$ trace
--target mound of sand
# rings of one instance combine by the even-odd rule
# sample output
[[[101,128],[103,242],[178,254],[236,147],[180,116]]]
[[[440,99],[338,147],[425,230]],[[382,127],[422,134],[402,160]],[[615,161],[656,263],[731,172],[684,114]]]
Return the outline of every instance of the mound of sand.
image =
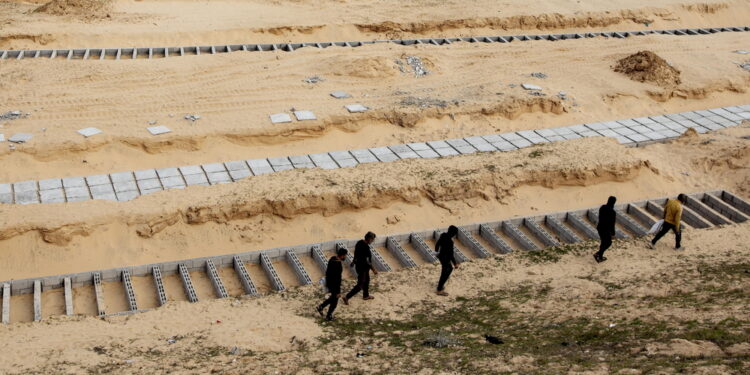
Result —
[[[614,67],[614,71],[625,74],[631,79],[635,81],[652,83],[661,86],[675,86],[681,84],[680,75],[680,71],[671,66],[662,58],[650,51],[641,51],[637,53],[629,56],[618,61],[617,65]]]
[[[73,15],[84,16],[90,18],[96,18],[107,17],[112,9],[113,0],[52,0],[39,7],[34,10],[35,13],[43,13],[53,15]]]

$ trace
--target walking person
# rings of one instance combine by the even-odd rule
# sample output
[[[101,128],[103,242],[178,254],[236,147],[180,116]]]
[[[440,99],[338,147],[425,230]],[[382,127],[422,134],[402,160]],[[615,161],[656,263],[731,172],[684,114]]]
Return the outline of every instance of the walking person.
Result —
[[[329,259],[326,270],[326,286],[331,296],[323,302],[323,303],[316,307],[316,311],[322,316],[324,315],[324,307],[329,306],[326,318],[327,321],[332,321],[336,319],[333,315],[338,303],[338,300],[341,296],[341,286],[343,267],[342,261],[345,259],[348,252],[346,249],[339,249],[335,255]]]
[[[687,200],[687,196],[684,194],[679,194],[676,200],[670,199],[667,202],[664,212],[663,223],[660,231],[657,233],[648,246],[652,250],[656,244],[665,234],[671,230],[675,233],[675,249],[678,250],[681,248],[681,224],[680,226],[682,211],[682,205],[686,204]]]
[[[372,232],[367,232],[363,240],[359,240],[356,244],[353,260],[350,266],[354,267],[357,274],[357,284],[343,299],[344,304],[347,305],[350,299],[359,292],[362,291],[364,300],[371,300],[375,298],[369,294],[370,274],[371,269],[373,274],[377,275],[377,271],[372,264],[372,254],[370,246],[377,236]]]
[[[460,267],[455,258],[453,238],[457,236],[458,232],[458,228],[452,225],[451,225],[445,233],[441,234],[436,244],[437,257],[441,264],[441,272],[437,288],[437,295],[446,296],[449,294],[444,290],[445,285],[454,269]]]
[[[600,244],[599,251],[594,254],[593,256],[597,263],[600,263],[607,260],[607,258],[603,256],[605,251],[612,245],[612,240],[615,234],[615,227],[617,212],[613,209],[616,201],[616,197],[610,196],[606,204],[601,206],[599,212],[599,221],[597,225],[597,231],[600,238]]]

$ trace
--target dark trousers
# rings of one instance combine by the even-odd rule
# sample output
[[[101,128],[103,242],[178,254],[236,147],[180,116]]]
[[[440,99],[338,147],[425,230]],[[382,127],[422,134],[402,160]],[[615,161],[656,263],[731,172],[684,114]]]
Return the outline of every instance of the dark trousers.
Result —
[[[370,270],[366,268],[360,270],[359,267],[356,268],[358,281],[356,286],[344,297],[348,300],[358,293],[359,291],[363,291],[363,298],[369,297]]]
[[[670,223],[664,222],[660,231],[659,231],[651,242],[654,246],[658,240],[662,238],[665,234],[671,230],[675,233],[675,248],[681,248],[681,231],[676,230],[676,226]]]
[[[340,291],[332,291],[329,298],[324,301],[320,306],[321,311],[324,307],[329,306],[328,312],[327,313],[327,317],[331,318],[338,304],[339,297]]]
[[[440,277],[437,288],[437,291],[443,291],[444,289],[445,284],[449,278],[453,270],[453,265],[449,262],[441,262],[441,272]]]
[[[603,256],[605,251],[612,245],[612,236],[611,232],[600,230],[598,230],[598,234],[600,238],[600,245],[599,250],[597,253],[598,256]]]

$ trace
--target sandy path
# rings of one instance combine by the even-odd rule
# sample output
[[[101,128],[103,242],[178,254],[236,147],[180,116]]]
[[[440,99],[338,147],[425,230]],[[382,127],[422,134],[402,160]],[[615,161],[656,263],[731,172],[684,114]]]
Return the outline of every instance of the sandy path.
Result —
[[[733,63],[743,58],[734,52],[747,38],[742,32],[689,38],[658,36],[608,42],[604,39],[561,42],[533,42],[500,46],[459,44],[448,47],[424,46],[417,47],[371,46],[354,50],[305,50],[291,54],[233,54],[152,61],[56,62],[41,61],[0,63],[0,73],[17,79],[0,82],[0,101],[6,109],[32,113],[28,118],[4,122],[2,131],[7,137],[20,131],[34,134],[33,140],[12,150],[0,147],[0,162],[14,167],[0,169],[0,181],[7,182],[133,170],[368,147],[627,118],[750,103],[750,77]],[[683,83],[674,89],[635,82],[610,69],[617,59],[643,49],[652,50],[681,70]],[[272,126],[267,115],[292,108],[313,110],[320,120]],[[409,55],[421,56],[432,73],[420,78],[399,72],[394,61]],[[153,137],[145,130],[151,120],[170,127],[174,133]],[[541,85],[548,96],[535,98],[517,86],[524,82]],[[342,105],[359,102],[374,109],[359,115],[348,115]],[[86,140],[74,131],[93,125],[106,133]],[[349,100],[335,100],[327,94],[344,88],[356,97]],[[327,81],[314,85],[302,82],[305,76],[322,75]],[[181,118],[189,112],[202,115],[195,124]],[[544,72],[549,78],[539,79],[528,76],[533,72]],[[421,108],[419,103],[431,102],[445,107]],[[556,95],[563,90],[570,100],[561,101]]]
[[[290,172],[263,176],[248,182],[150,195],[125,204],[94,202],[77,205],[2,206],[0,260],[8,266],[6,278],[31,277],[223,254],[338,239],[359,237],[368,230],[386,234],[421,230],[456,223],[469,223],[594,206],[614,192],[624,201],[723,188],[747,197],[750,178],[746,167],[748,156],[747,127],[634,149],[619,146],[613,141],[579,140],[542,146],[540,156],[530,157],[533,150],[478,155],[436,160],[412,160],[383,165],[364,165],[351,170]],[[259,266],[252,265],[251,275],[256,283],[266,279]],[[183,295],[178,279],[174,277],[177,290]],[[183,208],[188,199],[191,207]],[[204,243],[214,244],[208,250]]]
[[[465,2],[457,0],[441,1],[438,6],[431,0],[412,1],[407,3],[391,0],[369,1],[365,0],[347,1],[212,1],[208,3],[192,1],[128,1],[118,0],[111,11],[91,16],[53,16],[31,12],[37,5],[11,1],[0,3],[0,21],[5,24],[0,42],[0,48],[59,47],[104,47],[142,45],[226,44],[255,42],[314,41],[401,38],[426,35],[439,36],[455,36],[495,34],[501,31],[542,30],[567,30],[576,31],[607,28],[631,29],[653,27],[737,26],[750,17],[750,7],[742,0],[707,2],[699,0],[617,1],[604,2],[591,0],[577,1],[558,0],[545,2],[543,9],[530,9],[525,2],[517,0],[499,2],[488,0]]]

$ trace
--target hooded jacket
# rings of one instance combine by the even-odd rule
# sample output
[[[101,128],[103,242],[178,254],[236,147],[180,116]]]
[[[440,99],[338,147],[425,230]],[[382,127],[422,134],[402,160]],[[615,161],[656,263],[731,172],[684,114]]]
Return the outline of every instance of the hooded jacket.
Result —
[[[607,204],[601,206],[599,212],[599,221],[597,227],[597,231],[605,233],[609,233],[614,236],[615,232],[615,227],[617,212],[613,209],[616,201],[616,197],[609,197]]]

